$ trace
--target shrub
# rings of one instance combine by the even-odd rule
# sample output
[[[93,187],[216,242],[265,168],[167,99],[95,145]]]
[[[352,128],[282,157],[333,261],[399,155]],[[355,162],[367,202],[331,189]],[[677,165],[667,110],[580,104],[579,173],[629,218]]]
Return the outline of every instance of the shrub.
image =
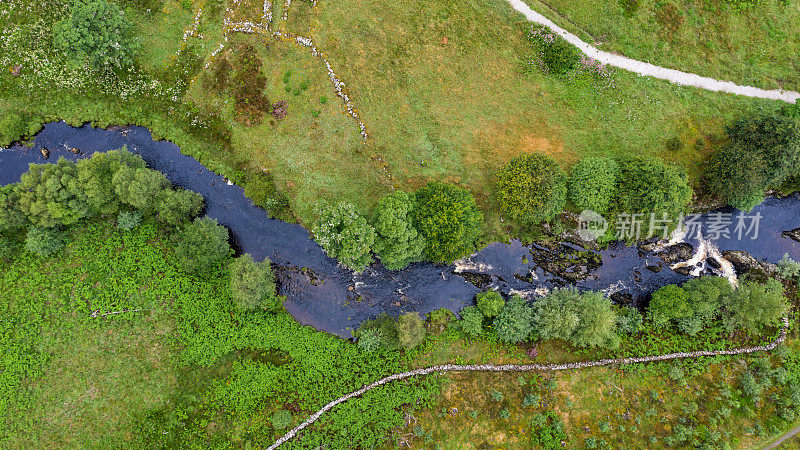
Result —
[[[4,236],[0,236],[0,261],[6,261],[10,260],[17,246],[14,241]]]
[[[291,425],[292,419],[291,412],[284,410],[278,410],[272,415],[271,419],[271,423],[274,429],[279,430],[283,430],[287,428]]]
[[[138,211],[124,211],[119,213],[117,217],[117,227],[125,231],[129,231],[137,227],[141,224],[142,220],[142,214]]]
[[[21,194],[18,184],[10,184],[12,185],[0,186],[0,231],[13,230],[26,227],[29,221],[26,214],[20,207],[19,201]]]
[[[406,313],[398,318],[397,328],[397,332],[400,343],[407,351],[419,345],[424,340],[425,335],[424,323],[418,312],[413,312],[411,313]]]
[[[484,316],[488,318],[494,318],[501,312],[505,304],[505,302],[501,294],[495,290],[488,290],[488,291],[476,294],[476,299],[477,307]]]
[[[380,335],[378,331],[373,329],[368,329],[360,332],[358,339],[358,346],[362,349],[368,352],[372,352],[377,350],[381,345],[381,339]]]
[[[189,190],[179,189],[175,190],[167,188],[162,191],[158,197],[157,214],[157,218],[164,223],[175,226],[179,225],[191,219],[196,216],[202,211],[204,203],[203,197],[199,194]]]
[[[373,331],[380,339],[380,345],[388,350],[396,350],[401,348],[398,332],[398,321],[386,314],[387,313],[382,313],[375,318],[363,322],[359,328],[358,335],[360,336],[369,331]]]
[[[566,200],[567,188],[566,176],[555,161],[546,156],[538,154],[518,156],[513,159],[499,172],[498,177],[497,197],[501,210],[506,217],[519,223],[529,225],[551,220],[562,211]]]
[[[67,240],[66,234],[57,228],[46,228],[37,226],[33,226],[29,228],[25,238],[25,250],[40,256],[46,257],[56,253],[65,247]]]
[[[532,331],[533,311],[520,296],[515,295],[507,302],[493,323],[498,338],[501,342],[512,343],[516,343],[526,340]]]
[[[536,418],[531,421],[531,445],[535,448],[543,448],[548,450],[561,448],[561,442],[568,439],[563,422],[550,410],[545,414],[539,414],[540,418]]]
[[[42,118],[38,116],[24,113],[6,112],[0,120],[0,147],[8,147],[13,143],[21,140],[26,137],[36,134],[42,127]]]
[[[504,420],[507,420],[511,415],[510,411],[506,408],[503,408],[499,413],[499,417]]]
[[[523,400],[523,405],[527,407],[538,407],[541,401],[541,396],[537,394],[531,393],[527,394],[526,394]]]
[[[542,68],[548,73],[558,76],[563,76],[573,69],[577,64],[580,58],[580,53],[577,48],[552,32],[547,28],[543,26],[533,25],[527,35],[529,42],[531,42],[538,55]]]
[[[724,320],[729,330],[740,328],[756,332],[761,326],[777,326],[780,319],[786,315],[788,307],[784,292],[783,286],[778,280],[770,279],[763,285],[753,282],[745,281],[729,296],[723,299],[724,305]]]
[[[582,158],[571,170],[569,184],[569,192],[570,198],[575,205],[583,209],[589,209],[601,214],[606,212],[615,193],[619,167],[618,163],[611,158],[603,157]]]
[[[634,334],[644,330],[643,317],[640,311],[634,307],[623,307],[618,310],[618,330],[623,333]]]
[[[648,314],[650,319],[656,328],[662,328],[668,326],[672,321],[686,318],[692,315],[693,311],[689,303],[689,297],[685,290],[678,286],[672,285],[668,285],[659,289],[653,293],[648,310]]]
[[[479,212],[474,198],[466,189],[453,185],[435,182],[431,182],[415,194],[416,205],[412,212],[412,222],[416,230],[422,235],[426,242],[425,253],[429,260],[440,263],[449,263],[470,253],[474,250],[475,241],[481,231],[483,215]]]
[[[500,391],[496,389],[492,389],[492,391],[490,391],[490,395],[494,401],[499,402],[503,400],[504,399],[504,395]]]
[[[355,210],[352,204],[340,203],[334,207],[323,207],[321,217],[312,230],[314,237],[317,242],[329,256],[337,259],[341,265],[357,272],[363,271],[372,261],[371,249],[375,241],[375,230]]]
[[[216,220],[206,217],[196,219],[184,227],[179,236],[175,251],[178,261],[185,272],[204,278],[209,278],[220,269],[221,265],[233,252],[228,243],[229,233],[227,228],[218,224]]]
[[[659,159],[643,157],[625,157],[618,161],[620,169],[616,194],[616,204],[620,211],[628,213],[665,213],[671,217],[675,217],[686,209],[692,200],[692,190],[689,186],[686,171],[673,166],[665,164]]]
[[[283,298],[277,295],[274,277],[270,265],[269,259],[259,262],[255,262],[250,254],[245,254],[231,261],[230,268],[230,287],[233,299],[237,307],[241,310],[251,310],[260,309],[273,312],[279,311]]]
[[[70,4],[70,15],[55,24],[53,28],[53,37],[55,46],[63,50],[71,59],[82,62],[87,62],[95,67],[124,66],[133,63],[133,54],[137,47],[133,37],[132,26],[118,6],[105,0],[72,0]]]
[[[757,153],[750,150],[741,145],[733,143],[715,152],[710,159],[708,173],[706,177],[707,183],[712,191],[719,195],[725,203],[743,211],[750,211],[764,200],[764,192],[768,187],[769,183],[765,175],[764,161]]]
[[[412,225],[412,214],[414,207],[414,201],[413,197],[403,192],[396,192],[382,198],[376,207],[375,214],[372,222],[376,233],[374,249],[384,266],[390,270],[400,270],[406,268],[410,263],[423,260],[422,255],[425,248],[425,240]]]
[[[461,318],[460,322],[461,329],[469,336],[477,337],[483,333],[483,324],[484,316],[476,306],[467,306],[460,311]]]
[[[432,311],[428,314],[428,319],[431,325],[438,327],[443,327],[450,323],[455,317],[452,312],[445,308],[441,308],[436,310]]]
[[[788,254],[784,254],[782,258],[778,263],[778,269],[780,274],[785,278],[791,279],[800,277],[800,262],[794,260],[790,258]]]

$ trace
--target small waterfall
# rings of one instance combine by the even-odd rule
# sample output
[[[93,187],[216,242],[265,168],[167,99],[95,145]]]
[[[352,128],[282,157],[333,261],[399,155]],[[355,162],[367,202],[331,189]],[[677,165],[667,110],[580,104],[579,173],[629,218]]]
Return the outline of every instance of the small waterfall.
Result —
[[[473,273],[490,273],[495,268],[489,264],[481,263],[476,263],[467,258],[454,262],[455,266],[454,271],[456,273],[462,273],[466,272]]]
[[[697,237],[698,245],[693,256],[689,260],[672,264],[671,269],[673,270],[685,267],[691,267],[690,274],[692,276],[697,277],[703,274],[707,268],[707,260],[710,258],[717,262],[720,268],[710,267],[711,271],[716,275],[726,278],[734,287],[738,286],[738,281],[736,273],[732,263],[723,257],[717,246],[713,243],[705,239],[698,233]]]

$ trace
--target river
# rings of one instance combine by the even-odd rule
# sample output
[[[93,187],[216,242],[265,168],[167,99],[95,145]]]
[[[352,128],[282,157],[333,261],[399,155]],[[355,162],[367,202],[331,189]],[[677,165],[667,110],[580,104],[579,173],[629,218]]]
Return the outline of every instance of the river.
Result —
[[[86,157],[92,153],[126,147],[143,158],[151,168],[162,171],[174,185],[197,192],[205,198],[205,213],[230,229],[237,253],[249,253],[259,260],[268,256],[276,266],[280,294],[287,296],[285,307],[300,323],[347,338],[358,324],[382,312],[395,316],[411,310],[425,314],[441,307],[456,312],[471,301],[481,288],[496,288],[507,294],[516,292],[530,299],[554,287],[572,284],[582,289],[602,290],[616,299],[636,301],[662,285],[688,280],[687,269],[695,274],[715,272],[721,274],[729,263],[720,257],[709,265],[706,256],[714,256],[716,251],[737,250],[746,251],[758,259],[775,263],[785,254],[800,261],[800,243],[785,237],[784,232],[800,228],[800,196],[769,198],[749,214],[760,216],[757,238],[751,232],[740,240],[732,225],[728,236],[722,235],[705,246],[695,237],[673,240],[690,244],[698,264],[676,272],[649,246],[631,246],[615,243],[602,250],[585,249],[578,243],[556,243],[551,246],[495,243],[453,265],[417,263],[402,271],[392,272],[375,263],[360,275],[341,268],[321,250],[302,226],[272,219],[244,196],[243,189],[227,182],[168,141],[153,141],[150,131],[141,127],[114,127],[107,129],[71,126],[58,122],[49,124],[36,136],[31,147],[16,146],[0,151],[0,186],[17,182],[31,163],[55,162],[61,157],[73,160]],[[697,221],[707,228],[719,220],[719,214],[737,214],[733,209],[703,214]],[[42,147],[51,151],[49,160],[45,160],[41,153]],[[83,154],[72,154],[70,148],[79,148]]]

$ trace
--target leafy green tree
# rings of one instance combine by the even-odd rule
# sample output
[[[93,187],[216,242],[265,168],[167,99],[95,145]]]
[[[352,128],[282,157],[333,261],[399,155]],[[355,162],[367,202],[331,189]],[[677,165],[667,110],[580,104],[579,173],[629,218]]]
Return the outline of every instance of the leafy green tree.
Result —
[[[78,161],[77,166],[78,179],[92,211],[96,214],[114,214],[119,210],[120,200],[112,182],[114,174],[122,167],[127,167],[133,169],[145,169],[145,163],[140,156],[135,155],[123,148],[102,153],[95,153],[89,158]]]
[[[123,211],[118,214],[117,219],[117,227],[125,231],[129,231],[137,227],[141,224],[142,218],[142,214],[138,211]]]
[[[555,289],[546,296],[534,302],[532,306],[534,312],[533,319],[534,329],[542,339],[556,339],[569,340],[579,323],[580,319],[577,308],[580,298],[580,294],[576,289],[566,288],[564,289]]]
[[[77,168],[75,164],[62,158],[55,164],[31,164],[28,172],[23,174],[17,186],[19,197],[19,208],[27,217],[30,222],[41,227],[53,227],[59,225],[72,225],[89,215],[89,207],[80,182],[77,176]]]
[[[58,228],[48,228],[36,226],[31,226],[28,230],[25,239],[25,250],[40,256],[46,257],[56,253],[65,247],[67,240],[66,234]]]
[[[281,308],[283,298],[277,295],[274,277],[269,259],[259,262],[255,262],[250,254],[245,254],[231,261],[230,268],[230,287],[233,299],[238,309],[245,311],[259,309],[275,312]]]
[[[329,256],[337,259],[341,265],[358,272],[363,271],[372,261],[371,249],[375,241],[375,230],[355,210],[353,205],[344,202],[332,207],[323,207],[321,217],[312,230],[315,240]]]
[[[788,307],[784,292],[783,286],[778,280],[770,279],[764,284],[747,281],[743,282],[732,294],[724,299],[724,321],[729,330],[740,328],[754,332],[763,326],[775,326],[779,324],[779,320],[787,314]]]
[[[403,348],[409,350],[417,346],[422,343],[425,337],[425,330],[423,320],[417,312],[411,312],[403,315],[398,318],[397,327],[398,338]]]
[[[229,233],[227,228],[218,224],[216,220],[206,217],[196,219],[184,227],[179,236],[175,251],[178,261],[185,272],[204,278],[208,278],[218,271],[223,263],[233,252],[228,243]]]
[[[659,289],[653,293],[648,310],[649,317],[657,328],[661,328],[667,326],[673,321],[687,318],[693,315],[693,310],[689,302],[689,296],[683,288],[675,285],[668,285]]]
[[[461,309],[460,313],[461,317],[460,324],[461,328],[467,335],[475,337],[480,336],[483,332],[483,326],[484,316],[476,306],[468,306]]]
[[[70,5],[70,15],[55,24],[53,28],[53,37],[55,46],[65,52],[71,59],[82,62],[86,62],[95,67],[119,67],[128,65],[133,62],[133,55],[137,47],[133,37],[133,31],[131,25],[117,4],[103,0],[71,0]]]
[[[488,318],[494,318],[501,312],[505,304],[505,301],[500,293],[495,290],[491,289],[485,292],[479,293],[476,296],[476,303],[478,308],[483,315]]]
[[[581,160],[571,169],[569,181],[569,197],[575,205],[583,209],[588,209],[602,214],[607,211],[615,194],[619,169],[618,163],[613,159],[606,157],[589,157]]]
[[[642,157],[625,157],[618,161],[620,169],[616,194],[618,210],[628,213],[666,213],[673,218],[685,210],[692,200],[692,190],[689,186],[686,171],[682,169],[666,164],[656,158]]]
[[[157,171],[146,168],[135,168],[127,166],[121,166],[114,174],[112,178],[112,183],[120,201],[148,214],[156,213],[158,206],[157,200],[162,192],[171,186],[171,184],[162,173]]]
[[[175,190],[167,188],[162,191],[158,197],[157,216],[158,219],[170,225],[179,225],[196,216],[202,211],[204,203],[203,197],[199,194],[189,190],[179,189]]]
[[[494,327],[497,337],[501,342],[512,343],[522,342],[528,338],[532,331],[533,327],[533,311],[520,296],[514,295],[504,306],[493,322]]]
[[[42,127],[42,118],[38,116],[19,112],[6,112],[0,119],[0,147],[6,147],[10,145],[14,142],[22,140],[25,136],[31,136],[37,133]]]
[[[466,189],[445,183],[431,182],[415,194],[416,205],[412,212],[414,228],[422,235],[426,242],[425,253],[429,260],[439,263],[449,263],[470,253],[474,250],[476,240],[481,232],[483,216],[478,210],[474,197]]]
[[[706,182],[713,192],[717,193],[727,204],[744,211],[750,211],[764,200],[766,190],[769,186],[769,181],[766,174],[765,162],[760,154],[738,143],[732,143],[715,152],[710,159]]]
[[[13,184],[0,187],[0,231],[5,230],[11,230],[25,227],[28,223],[27,215],[20,209],[20,189],[18,184]]]
[[[761,155],[764,162],[764,174],[768,185],[776,185],[780,183],[788,176],[800,173],[800,122],[790,117],[774,113],[758,113],[740,117],[725,128],[730,139]]]
[[[720,309],[725,299],[733,294],[733,289],[730,283],[726,278],[714,276],[704,276],[687,281],[682,286],[688,296],[689,304],[693,312],[693,318],[703,327],[710,325],[717,318]]]
[[[569,340],[576,345],[583,347],[594,347],[615,348],[619,345],[620,339],[616,333],[617,321],[617,314],[612,308],[610,300],[604,297],[602,293],[596,292],[586,292],[581,295],[578,305],[578,314],[580,319]]]
[[[400,270],[406,268],[410,263],[423,260],[422,255],[425,248],[425,240],[412,225],[411,214],[414,208],[414,201],[413,197],[403,192],[395,192],[384,197],[378,203],[373,221],[376,234],[374,248],[384,266],[390,270]]]
[[[566,200],[567,190],[566,176],[555,161],[548,157],[540,154],[531,154],[517,157],[513,159],[498,173],[497,190],[498,201],[502,212],[508,218],[522,224],[535,224],[545,221],[549,221],[562,211]]]

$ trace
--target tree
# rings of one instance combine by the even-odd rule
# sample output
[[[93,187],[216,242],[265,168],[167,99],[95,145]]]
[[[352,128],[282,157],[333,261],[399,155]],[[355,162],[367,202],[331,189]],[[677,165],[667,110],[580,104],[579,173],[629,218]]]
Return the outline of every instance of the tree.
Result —
[[[67,240],[67,236],[60,229],[54,228],[46,228],[37,226],[33,226],[28,229],[25,240],[25,250],[40,256],[46,257],[56,253],[65,247]]]
[[[462,329],[467,335],[475,337],[483,334],[483,324],[484,316],[476,306],[466,306],[460,311],[461,319],[460,324]]]
[[[378,202],[373,221],[376,234],[374,248],[384,266],[390,270],[400,270],[406,268],[410,263],[422,260],[422,254],[425,248],[425,240],[411,224],[411,214],[414,208],[414,201],[413,197],[403,192],[395,192],[384,197]]]
[[[425,253],[429,260],[440,263],[449,263],[470,253],[474,250],[474,243],[481,231],[483,216],[478,210],[474,197],[465,189],[457,186],[436,182],[431,182],[415,194],[416,205],[412,212],[412,222],[416,230],[422,235],[426,242]]]
[[[616,332],[617,320],[617,314],[612,308],[610,300],[604,297],[602,293],[596,292],[586,292],[581,295],[577,306],[580,319],[569,340],[576,345],[583,347],[595,347],[616,348],[619,344],[620,340]]]
[[[18,183],[0,187],[0,231],[7,230],[11,230],[25,227],[29,223],[26,214],[21,210],[19,205],[20,195],[20,191]]]
[[[788,176],[800,173],[800,122],[791,117],[775,113],[757,113],[740,117],[725,128],[726,132],[731,140],[759,154],[764,162],[764,175],[768,185],[776,185],[780,183]]]
[[[661,328],[667,326],[673,321],[687,318],[693,315],[693,310],[689,302],[689,296],[683,288],[675,285],[666,285],[653,293],[648,310],[649,317],[657,328]]]
[[[769,185],[769,181],[766,174],[765,162],[760,154],[737,143],[732,143],[715,152],[710,158],[706,184],[728,204],[743,211],[750,211],[764,200],[765,192]]]
[[[157,171],[146,168],[135,168],[127,166],[121,166],[114,174],[112,178],[112,183],[120,201],[148,214],[156,213],[158,206],[157,199],[164,190],[171,186],[171,184],[162,173]]]
[[[409,350],[419,345],[425,339],[425,331],[422,318],[420,316],[418,312],[411,312],[403,315],[398,318],[397,327],[398,338],[403,348]]]
[[[357,272],[363,271],[372,261],[371,249],[375,241],[375,230],[355,210],[353,205],[346,203],[340,203],[334,207],[323,207],[321,217],[312,230],[315,240],[329,256],[337,259],[341,265]]]
[[[189,190],[179,189],[175,190],[167,188],[160,192],[158,199],[157,212],[157,218],[162,221],[170,225],[177,226],[196,216],[202,211],[204,203],[203,197],[199,194]]]
[[[41,227],[53,227],[59,225],[72,225],[89,215],[89,207],[80,182],[77,176],[77,168],[75,164],[62,158],[55,164],[31,164],[29,170],[21,176],[21,180],[17,187],[19,195],[19,207],[30,222]]]
[[[112,182],[114,174],[122,167],[127,167],[133,169],[145,169],[145,163],[140,156],[135,155],[123,148],[119,150],[114,150],[103,153],[95,153],[89,158],[78,161],[77,166],[78,179],[92,211],[96,214],[114,214],[119,210],[120,200]]]
[[[133,39],[133,29],[124,14],[116,4],[103,0],[72,0],[70,6],[70,15],[54,25],[53,30],[53,37],[55,46],[65,52],[71,59],[88,63],[97,68],[126,66],[133,62],[133,54],[137,47]]]
[[[706,326],[717,317],[719,310],[725,299],[733,294],[733,288],[730,283],[726,278],[714,276],[703,276],[686,282],[681,286],[687,292],[689,303],[694,313]]]
[[[360,331],[358,338],[358,346],[364,350],[368,352],[372,352],[377,350],[381,345],[381,339],[380,335],[378,331],[374,329],[368,329],[366,330]]]
[[[520,296],[514,295],[504,306],[493,322],[494,328],[498,338],[501,342],[512,343],[516,343],[526,340],[532,331],[533,311]]]
[[[494,318],[501,312],[505,304],[505,301],[502,296],[498,291],[490,289],[488,291],[476,294],[476,299],[477,307],[484,316],[488,318]]]
[[[283,298],[277,295],[274,277],[270,264],[270,260],[266,259],[261,262],[255,262],[250,254],[245,254],[231,261],[230,268],[230,287],[233,299],[238,309],[246,311],[260,309],[272,312],[278,311],[281,307]]]
[[[196,219],[184,227],[179,236],[175,252],[178,260],[184,271],[190,274],[205,278],[209,277],[219,270],[221,265],[233,252],[228,243],[229,232],[225,227],[218,224],[216,220],[205,217]]]
[[[617,207],[620,211],[628,213],[653,213],[660,214],[665,213],[672,218],[686,210],[692,199],[692,190],[689,186],[686,171],[673,166],[664,164],[661,160],[647,157],[625,157],[618,161],[620,169],[618,187],[616,193]]]
[[[123,230],[128,231],[132,230],[140,225],[142,220],[142,214],[138,211],[124,211],[119,213],[117,217],[117,227]]]
[[[36,115],[28,114],[20,112],[14,112],[8,111],[0,119],[0,147],[6,147],[17,141],[22,139],[27,136],[31,136],[37,133],[42,127],[42,118]]]
[[[497,190],[498,201],[502,212],[507,218],[526,225],[549,221],[562,211],[566,200],[567,188],[566,176],[555,161],[546,156],[538,154],[531,154],[517,157],[513,159],[498,173]]]
[[[554,290],[546,296],[533,303],[533,328],[542,339],[556,339],[569,340],[581,319],[577,310],[577,306],[580,299],[580,294],[577,290],[570,288]]]
[[[764,326],[774,326],[778,324],[780,319],[786,315],[788,308],[787,302],[783,292],[783,286],[778,280],[770,279],[764,284],[745,281],[731,295],[724,299],[724,320],[728,329],[732,331],[737,328],[742,328],[746,330],[755,331]]]
[[[619,167],[618,163],[613,159],[605,157],[589,157],[581,160],[571,169],[569,183],[569,196],[573,203],[580,208],[587,209],[603,214],[607,211],[615,194]]]

